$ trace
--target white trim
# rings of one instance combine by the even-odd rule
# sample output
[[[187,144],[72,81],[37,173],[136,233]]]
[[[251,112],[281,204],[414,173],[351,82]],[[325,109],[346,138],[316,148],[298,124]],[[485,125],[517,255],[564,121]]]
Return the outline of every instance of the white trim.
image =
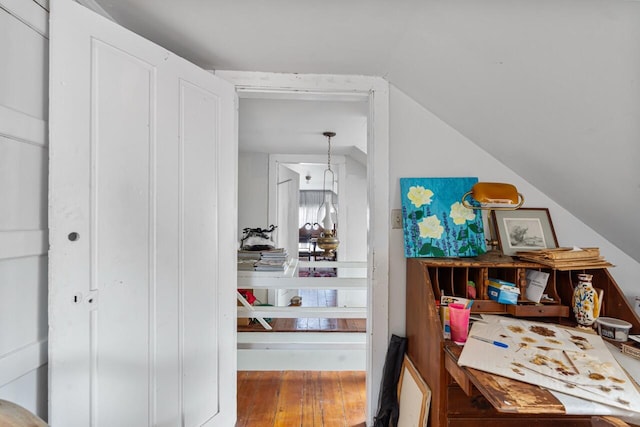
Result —
[[[44,37],[48,38],[49,27],[48,29],[49,21],[48,11],[41,5],[35,1],[21,0],[0,0],[0,8],[6,11],[11,15],[25,24]]]
[[[47,251],[47,237],[44,230],[17,230],[15,231],[0,231],[0,260],[5,259],[17,258],[29,256],[37,256],[46,255]]]
[[[243,277],[239,276],[237,284],[239,288],[246,289],[325,289],[367,289],[367,279],[363,277],[290,277]]]
[[[33,0],[34,2],[38,4],[48,12],[50,10],[49,7],[49,0]]]
[[[367,269],[367,261],[309,261],[299,260],[297,264],[298,268],[356,268]]]
[[[47,353],[48,339],[43,339],[39,341],[34,342],[0,356],[0,388],[26,374],[46,364],[48,358]]]
[[[244,92],[265,94],[264,98],[272,98],[271,93],[281,94],[300,91],[307,100],[310,94],[316,94],[325,99],[327,95],[343,96],[350,93],[365,96],[372,90],[378,91],[383,90],[388,93],[388,83],[379,77],[344,75],[316,74],[298,74],[223,70],[214,70],[215,74],[224,79],[233,83],[239,91]]]
[[[260,370],[310,370],[317,371],[322,370],[329,371],[352,370],[364,371],[366,367],[366,334],[349,332],[312,332],[308,333],[296,332],[239,332],[238,337],[238,368],[245,371]]]
[[[291,351],[296,350],[309,350],[320,351],[325,350],[331,347],[343,350],[366,350],[365,334],[361,332],[362,339],[361,343],[346,342],[342,343],[321,342],[315,343],[311,343],[301,342],[295,338],[297,341],[274,343],[270,342],[268,343],[254,342],[238,343],[238,350],[287,350]],[[271,336],[273,333],[269,333]]]
[[[235,84],[240,95],[262,93],[266,99],[271,94],[293,93],[308,96],[338,96],[346,94],[358,94],[369,97],[367,164],[369,214],[368,252],[368,294],[367,337],[367,425],[372,425],[377,402],[389,337],[388,295],[389,291],[389,123],[389,83],[380,77],[306,74],[289,74],[254,72],[228,71],[215,71],[216,75]]]
[[[31,116],[0,104],[0,135],[12,139],[25,142],[36,145],[44,146],[48,146],[47,135],[47,125],[46,121]]]
[[[305,371],[364,371],[366,366],[366,349],[328,349],[320,350],[316,349],[308,350],[273,349],[266,350],[246,349],[237,349],[238,371],[263,371],[267,370],[288,371],[300,370]],[[366,425],[373,425],[371,422]]]
[[[292,343],[292,341],[303,344],[314,344],[323,343],[334,344],[345,343],[362,345],[366,344],[366,338],[364,333],[352,332],[315,332],[311,333],[291,332],[274,332],[270,333],[258,332],[238,332],[238,344],[248,345],[253,344],[284,343]]]
[[[368,250],[367,254],[371,281],[368,288],[367,301],[368,313],[366,329],[371,342],[367,356],[367,425],[373,425],[383,371],[389,340],[389,243],[390,221],[389,180],[389,84],[382,79],[378,79],[370,92],[369,108],[367,162],[368,201],[369,205]]]

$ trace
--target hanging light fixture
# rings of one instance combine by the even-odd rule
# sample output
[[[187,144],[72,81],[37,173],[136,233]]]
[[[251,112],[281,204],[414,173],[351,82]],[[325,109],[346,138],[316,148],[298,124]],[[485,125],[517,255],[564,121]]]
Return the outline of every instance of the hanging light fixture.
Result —
[[[328,153],[327,168],[324,172],[323,181],[323,201],[318,210],[318,223],[323,227],[324,231],[317,241],[318,247],[324,250],[324,256],[333,256],[339,244],[337,236],[337,210],[333,201],[333,186],[335,178],[331,166],[331,139],[337,133],[327,131],[322,134],[328,138]],[[329,185],[327,188],[327,178],[329,175]]]

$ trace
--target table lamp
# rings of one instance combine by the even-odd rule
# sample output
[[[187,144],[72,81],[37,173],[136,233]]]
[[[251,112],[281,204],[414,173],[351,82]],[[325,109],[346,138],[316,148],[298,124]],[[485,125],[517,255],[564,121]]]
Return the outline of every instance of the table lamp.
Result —
[[[503,254],[499,248],[495,229],[491,230],[492,221],[491,214],[491,210],[515,210],[520,208],[524,202],[524,198],[522,194],[518,192],[514,185],[505,183],[499,183],[479,182],[474,185],[471,190],[466,193],[462,196],[462,203],[466,208],[474,210],[488,210],[488,215],[489,229],[490,233],[486,243],[492,248],[485,253],[478,256],[477,260],[488,262],[513,262],[512,257]],[[475,204],[470,204],[470,198],[476,202]]]

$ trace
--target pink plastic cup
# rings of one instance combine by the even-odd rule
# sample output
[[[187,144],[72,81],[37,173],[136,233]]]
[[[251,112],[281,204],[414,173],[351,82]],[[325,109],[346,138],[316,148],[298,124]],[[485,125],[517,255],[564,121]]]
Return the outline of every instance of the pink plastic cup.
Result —
[[[465,305],[454,303],[449,305],[449,313],[451,333],[451,338],[454,342],[461,343],[465,343],[467,339],[469,326],[470,308],[465,308]]]

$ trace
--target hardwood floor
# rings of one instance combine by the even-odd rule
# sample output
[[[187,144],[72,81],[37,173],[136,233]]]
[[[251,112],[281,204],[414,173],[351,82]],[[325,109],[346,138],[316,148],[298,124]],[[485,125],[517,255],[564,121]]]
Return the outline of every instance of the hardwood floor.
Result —
[[[366,404],[365,371],[238,371],[238,420],[235,427],[364,427]]]
[[[274,319],[270,322],[273,332],[366,332],[366,319],[336,319],[314,318],[300,318],[294,319],[281,318]],[[259,322],[254,322],[246,326],[238,325],[237,332],[267,332]]]

